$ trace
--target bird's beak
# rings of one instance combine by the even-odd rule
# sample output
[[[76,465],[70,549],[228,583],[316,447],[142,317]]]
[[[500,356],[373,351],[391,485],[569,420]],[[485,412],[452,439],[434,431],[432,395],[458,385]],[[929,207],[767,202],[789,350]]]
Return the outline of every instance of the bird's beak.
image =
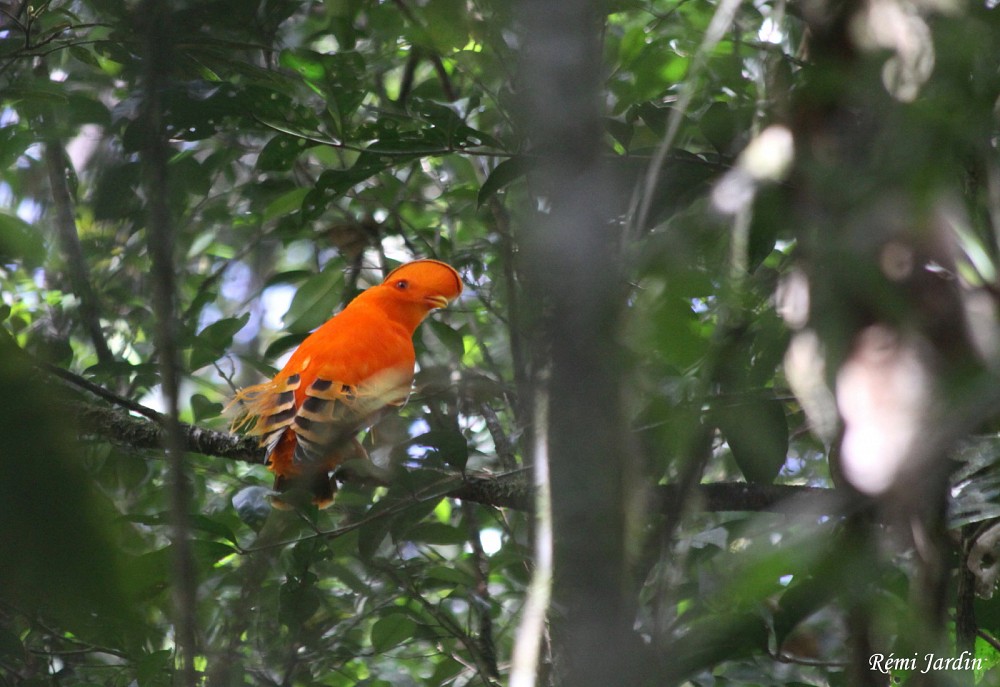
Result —
[[[451,300],[446,297],[439,295],[434,296],[428,296],[425,300],[434,308],[443,308],[447,307]]]

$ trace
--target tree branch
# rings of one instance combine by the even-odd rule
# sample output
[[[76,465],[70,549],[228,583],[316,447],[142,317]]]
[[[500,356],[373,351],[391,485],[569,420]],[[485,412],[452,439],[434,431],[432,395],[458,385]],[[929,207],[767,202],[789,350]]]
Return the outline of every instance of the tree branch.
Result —
[[[794,497],[804,509],[817,514],[836,514],[842,495],[839,490],[815,487],[724,482],[696,485],[693,494],[695,505],[708,512],[737,511],[755,512],[778,511]],[[134,450],[158,449],[163,446],[164,430],[162,424],[103,405],[67,401],[68,411],[77,418],[86,435],[101,438]],[[452,498],[499,508],[526,511],[532,509],[533,491],[527,470],[521,469],[494,476],[466,476],[461,485],[448,494]],[[264,461],[264,451],[255,437],[214,430],[179,422],[184,451],[205,456],[262,465]],[[662,513],[669,512],[681,496],[679,487],[674,484],[656,487],[656,510]],[[346,475],[348,481],[354,477]]]
[[[163,424],[129,414],[117,409],[99,405],[80,403],[68,403],[69,410],[77,419],[87,435],[99,437],[134,450],[161,449],[166,437],[166,431]],[[264,452],[256,438],[212,430],[181,422],[179,426],[182,451],[254,464],[263,464]]]

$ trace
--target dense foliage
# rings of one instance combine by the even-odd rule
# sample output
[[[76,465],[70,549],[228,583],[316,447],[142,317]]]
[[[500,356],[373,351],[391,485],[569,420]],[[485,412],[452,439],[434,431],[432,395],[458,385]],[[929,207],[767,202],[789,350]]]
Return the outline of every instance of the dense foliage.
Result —
[[[18,1],[0,6],[0,685],[193,685],[229,685],[489,685],[509,682],[515,643],[532,639],[522,617],[549,504],[531,488],[534,462],[552,461],[557,557],[548,629],[541,634],[537,684],[562,684],[573,673],[576,576],[589,564],[621,574],[595,593],[628,618],[625,628],[608,621],[606,662],[626,684],[771,685],[885,684],[891,679],[998,684],[1000,615],[987,565],[995,560],[994,414],[1000,409],[996,266],[1000,195],[995,104],[1000,93],[1000,17],[992,7],[922,0],[705,2],[540,3],[600,17],[582,24],[600,53],[597,91],[578,88],[601,108],[593,149],[575,157],[540,137],[529,92],[543,61],[572,63],[578,53],[525,49],[538,16],[495,0],[209,0],[167,3],[112,0]],[[388,269],[414,257],[434,257],[461,270],[467,292],[417,333],[419,372],[411,400],[365,435],[376,468],[354,467],[330,510],[273,511],[260,451],[228,433],[223,407],[235,389],[269,377],[300,340]],[[545,223],[568,210],[550,172],[559,157],[599,168],[601,244],[592,251],[561,235],[546,275]],[[558,326],[573,326],[573,304],[608,306],[607,327],[592,331],[614,374],[601,398],[576,398],[559,376]],[[607,407],[619,444],[598,459],[622,482],[594,484],[593,457],[546,453],[547,405],[556,405],[554,426]],[[168,373],[178,371],[182,482],[158,443],[171,408]],[[848,460],[870,450],[902,464],[888,493],[869,486]],[[156,237],[166,228],[173,241],[175,301],[157,303]],[[982,661],[922,676],[925,655],[949,659],[967,651]],[[572,480],[610,494],[580,519]],[[855,487],[876,495],[874,503],[841,496],[838,452]],[[921,658],[885,673],[868,662],[873,654]],[[592,122],[566,105],[565,130]],[[168,141],[164,180],[155,151]]]

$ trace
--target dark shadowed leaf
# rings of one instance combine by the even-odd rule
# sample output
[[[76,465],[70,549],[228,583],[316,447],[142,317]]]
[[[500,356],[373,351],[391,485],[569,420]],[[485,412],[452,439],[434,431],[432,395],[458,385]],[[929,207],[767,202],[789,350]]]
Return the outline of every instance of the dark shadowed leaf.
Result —
[[[0,263],[9,262],[23,263],[27,267],[35,267],[43,261],[45,256],[45,246],[41,235],[38,230],[14,215],[0,212]]]
[[[526,175],[536,166],[536,162],[526,157],[513,157],[499,163],[491,172],[480,188],[477,199],[477,204],[481,206],[514,181]]]
[[[224,318],[207,326],[196,336],[191,355],[190,363],[191,369],[195,370],[216,360],[224,355],[231,346],[234,335],[244,327],[249,320],[250,314],[246,313],[240,317]]]
[[[783,403],[767,394],[729,401],[724,401],[717,406],[714,416],[720,430],[726,438],[738,466],[748,482],[771,483],[778,474],[785,461],[789,443],[788,426]]]
[[[378,619],[371,629],[371,642],[373,649],[377,652],[384,652],[413,638],[418,625],[411,619],[402,613],[398,612],[391,612]]]

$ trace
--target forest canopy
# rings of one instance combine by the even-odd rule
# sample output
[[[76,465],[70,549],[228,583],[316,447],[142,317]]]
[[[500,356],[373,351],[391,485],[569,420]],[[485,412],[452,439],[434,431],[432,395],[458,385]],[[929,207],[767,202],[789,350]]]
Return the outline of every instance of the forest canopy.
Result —
[[[645,0],[630,2],[447,0],[143,0],[0,2],[0,684],[25,686],[318,685],[777,685],[1000,684],[998,425],[1000,394],[998,101],[1000,22],[994,3],[917,0]],[[258,440],[233,431],[223,408],[239,389],[271,378],[310,333],[397,266],[424,257],[456,268],[465,291],[416,330],[417,378],[407,403],[360,433],[371,460],[343,464],[333,507],[276,509]]]

